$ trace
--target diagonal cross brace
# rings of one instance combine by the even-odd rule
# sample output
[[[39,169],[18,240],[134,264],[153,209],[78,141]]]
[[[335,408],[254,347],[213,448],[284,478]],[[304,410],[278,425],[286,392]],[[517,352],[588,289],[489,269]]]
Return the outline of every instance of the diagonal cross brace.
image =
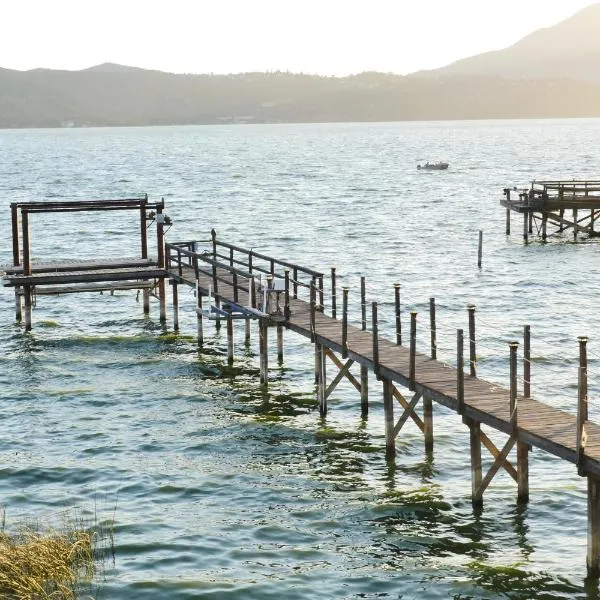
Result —
[[[414,410],[418,402],[421,397],[421,393],[416,393],[413,397],[410,403],[405,399],[395,386],[392,385],[392,393],[404,409],[404,413],[396,425],[394,429],[396,436],[408,418],[409,415],[422,432],[424,432],[424,424],[422,420]]]
[[[417,392],[408,404],[394,386],[392,386],[392,393],[396,398],[401,397],[403,400],[399,402],[404,406],[406,404],[404,412],[394,427],[393,433],[394,439],[410,416],[423,432],[424,427],[420,418],[414,413],[414,409],[416,406],[422,395],[420,392]]]
[[[360,384],[349,370],[354,363],[353,359],[348,359],[344,365],[330,349],[324,348],[324,352],[339,369],[338,373],[327,388],[325,395],[327,399],[344,376],[354,385],[354,386],[360,393],[361,389]]]
[[[491,467],[479,486],[473,497],[481,498],[484,492],[498,471],[505,461],[510,451],[513,447],[516,441],[516,437],[511,436],[508,440],[503,448],[499,453]]]
[[[484,433],[480,430],[480,436],[481,442],[488,450],[494,459],[498,459],[501,453],[489,437]],[[514,480],[516,483],[518,480],[518,476],[517,471],[514,467],[509,461],[505,459],[500,466],[502,466],[506,471]]]

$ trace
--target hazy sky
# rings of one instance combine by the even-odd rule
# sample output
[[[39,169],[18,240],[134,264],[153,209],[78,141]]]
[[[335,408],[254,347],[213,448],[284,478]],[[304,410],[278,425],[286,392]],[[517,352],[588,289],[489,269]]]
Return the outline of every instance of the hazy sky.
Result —
[[[179,73],[229,73],[276,70],[333,75],[344,75],[370,70],[404,74],[426,68],[435,68],[474,54],[509,46],[534,30],[556,24],[594,2],[581,0],[162,0],[0,0],[0,67],[23,70],[39,67],[74,70],[109,62]]]

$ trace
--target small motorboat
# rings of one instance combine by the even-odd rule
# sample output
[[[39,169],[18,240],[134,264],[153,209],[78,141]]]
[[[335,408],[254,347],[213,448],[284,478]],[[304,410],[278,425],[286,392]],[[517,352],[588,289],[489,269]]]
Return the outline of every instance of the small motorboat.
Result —
[[[449,163],[441,161],[436,162],[427,162],[422,165],[420,164],[417,165],[417,169],[432,170],[444,170],[448,169]]]

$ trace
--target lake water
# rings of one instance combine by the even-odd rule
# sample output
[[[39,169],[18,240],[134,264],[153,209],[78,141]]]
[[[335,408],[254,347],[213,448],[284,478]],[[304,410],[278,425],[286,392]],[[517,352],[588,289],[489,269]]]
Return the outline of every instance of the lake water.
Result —
[[[114,555],[104,565],[98,596],[113,600],[393,598],[456,599],[598,598],[597,587],[585,584],[586,484],[573,467],[534,448],[530,463],[530,504],[517,507],[514,481],[500,472],[486,492],[482,512],[471,509],[468,431],[456,414],[434,404],[434,457],[425,457],[421,433],[410,423],[400,433],[395,464],[385,462],[383,412],[379,384],[371,377],[369,418],[360,418],[360,399],[351,384],[341,384],[331,396],[327,418],[318,416],[311,343],[287,331],[283,366],[272,358],[268,393],[259,388],[257,335],[245,349],[240,326],[234,368],[227,368],[225,331],[208,326],[204,349],[197,348],[193,292],[181,289],[180,335],[173,335],[170,309],[166,332],[159,324],[157,301],[146,318],[134,292],[38,298],[31,335],[15,324],[13,291],[0,291],[0,418],[0,494],[9,525],[34,518],[48,519],[77,508],[114,522]],[[504,186],[526,187],[532,179],[599,178],[600,120],[526,121],[228,126],[0,131],[1,264],[11,263],[9,202],[58,199],[100,199],[138,196],[163,197],[174,223],[166,240],[206,239],[213,226],[221,239],[324,271],[336,266],[339,285],[350,285],[350,319],[359,320],[359,277],[366,275],[368,300],[378,300],[382,334],[394,336],[393,283],[400,282],[405,327],[410,310],[418,311],[418,350],[428,352],[428,298],[437,298],[438,358],[455,361],[455,329],[467,327],[467,303],[477,305],[478,375],[508,385],[508,342],[522,337],[523,324],[532,325],[532,395],[574,413],[576,404],[577,335],[589,335],[591,420],[599,420],[600,354],[596,323],[600,293],[600,247],[595,239],[573,244],[570,235],[523,245],[520,219],[514,218],[512,237],[505,236],[505,211],[499,204]],[[137,221],[120,214],[32,216],[33,260],[136,255]],[[449,160],[447,172],[421,172],[415,166],[423,160]],[[478,230],[483,230],[483,266],[477,269]]]

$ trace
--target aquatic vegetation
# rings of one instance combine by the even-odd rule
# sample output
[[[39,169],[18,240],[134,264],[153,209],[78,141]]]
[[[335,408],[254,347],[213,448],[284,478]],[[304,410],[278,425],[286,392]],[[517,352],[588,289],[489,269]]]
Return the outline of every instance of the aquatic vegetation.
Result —
[[[106,557],[108,548],[113,548],[112,526],[97,524],[90,528],[79,518],[73,518],[59,529],[43,527],[38,523],[20,527],[16,533],[8,533],[4,528],[4,522],[0,534],[0,596],[9,600],[72,600],[92,597],[85,594],[86,590],[90,590],[97,575],[97,567]]]

